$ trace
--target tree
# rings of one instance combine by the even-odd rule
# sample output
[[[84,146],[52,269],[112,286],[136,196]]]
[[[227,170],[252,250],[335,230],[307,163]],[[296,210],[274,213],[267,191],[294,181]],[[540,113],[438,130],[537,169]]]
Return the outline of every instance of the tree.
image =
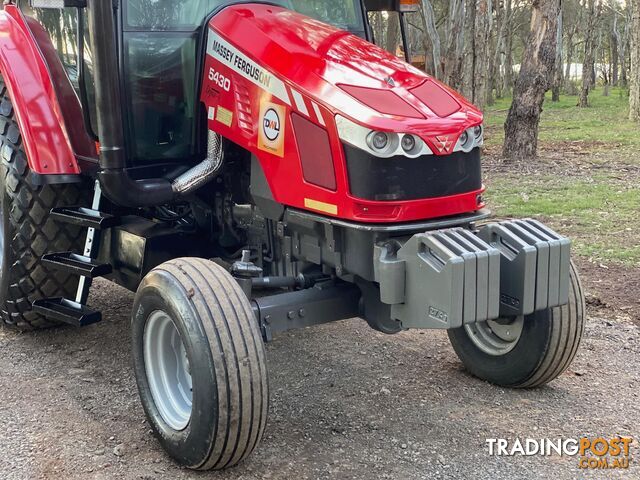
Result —
[[[506,94],[511,93],[513,86],[513,39],[514,35],[513,28],[513,21],[512,0],[505,0],[505,42],[504,40],[505,48],[505,54],[504,77],[503,89]]]
[[[611,63],[612,61],[611,70],[611,82],[613,86],[618,86],[619,76],[619,44],[620,34],[618,28],[618,17],[617,12],[614,12],[613,19],[613,26],[611,30],[610,43],[611,41]]]
[[[589,92],[593,81],[594,60],[596,44],[595,46],[596,9],[595,0],[588,0],[587,5],[587,20],[585,24],[584,56],[582,72],[582,86],[579,104],[580,108],[585,108],[589,106],[588,99]]]
[[[474,90],[473,101],[477,107],[483,110],[488,101],[489,75],[490,51],[489,47],[492,24],[492,0],[477,0],[474,31],[474,53],[475,57],[474,64]]]
[[[622,34],[618,42],[619,58],[621,74],[620,75],[620,86],[624,87],[628,87],[627,66],[627,46],[629,42],[630,34],[630,29],[632,21],[631,14],[631,9],[629,5],[625,14],[625,26]]]
[[[462,84],[463,53],[464,45],[464,33],[463,28],[465,16],[465,0],[449,0],[449,11],[445,38],[447,47],[445,52],[444,67],[444,81],[454,89],[460,89]]]
[[[400,34],[400,19],[389,16],[387,20],[387,29],[386,33],[385,46],[386,50],[394,54],[395,55],[398,47]]]
[[[464,25],[465,42],[462,93],[482,110],[486,104],[488,95],[489,81],[490,50],[489,46],[492,26],[493,0],[466,0],[465,9],[466,13]]]
[[[474,84],[475,62],[474,47],[475,41],[474,37],[476,10],[476,0],[465,0],[464,39],[463,61],[462,84],[461,89],[464,96],[473,102],[474,90]]]
[[[439,79],[442,79],[441,64],[441,45],[439,33],[437,31],[435,15],[433,7],[429,0],[422,0],[422,9],[424,21],[424,26],[432,46],[432,56],[433,60],[434,76]]]
[[[563,74],[562,51],[563,43],[562,45],[563,37],[563,13],[561,8],[558,18],[557,39],[556,51],[555,68],[553,85],[552,90],[552,101],[559,102],[560,98],[560,91],[563,81]]]
[[[630,45],[631,54],[630,83],[630,120],[640,122],[640,0],[631,0],[632,22]]]
[[[503,151],[504,158],[511,161],[518,159],[535,157],[537,153],[538,132],[540,117],[545,94],[551,87],[556,59],[556,49],[558,22],[558,18],[561,7],[561,0],[534,0],[529,33],[518,78],[515,85],[513,101],[505,123],[505,141]]]
[[[565,64],[566,64],[564,77],[565,81],[564,88],[565,92],[570,95],[576,95],[577,91],[572,74],[574,71],[573,67],[575,58],[574,55],[579,42],[576,40],[579,36],[584,10],[578,1],[574,0],[572,1],[566,1],[563,6],[564,11],[563,20],[563,28],[566,33],[566,53]]]
[[[494,24],[497,35],[496,35],[493,54],[493,58],[489,67],[489,85],[487,99],[487,104],[492,105],[495,103],[493,93],[495,89],[495,98],[501,98],[503,88],[501,76],[501,60],[504,55],[504,40],[507,24],[504,6],[499,1],[495,3],[495,20]]]

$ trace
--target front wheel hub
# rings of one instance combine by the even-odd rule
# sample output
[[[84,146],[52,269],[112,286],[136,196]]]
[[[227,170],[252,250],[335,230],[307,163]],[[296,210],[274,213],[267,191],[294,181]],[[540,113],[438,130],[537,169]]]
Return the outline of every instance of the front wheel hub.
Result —
[[[520,315],[515,317],[499,319],[467,324],[464,327],[471,341],[481,350],[488,355],[497,356],[505,355],[514,349],[521,337],[524,324],[524,316]]]
[[[190,421],[192,410],[192,382],[188,357],[178,330],[168,314],[158,310],[150,314],[145,327],[143,342],[145,369],[151,392],[155,405],[160,415],[170,428],[178,431],[184,430]]]

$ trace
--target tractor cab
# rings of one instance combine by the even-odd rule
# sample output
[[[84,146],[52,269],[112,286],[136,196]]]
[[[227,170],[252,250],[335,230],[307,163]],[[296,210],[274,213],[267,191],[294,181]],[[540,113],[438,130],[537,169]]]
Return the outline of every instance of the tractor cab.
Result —
[[[205,148],[198,138],[202,138],[202,120],[197,103],[198,93],[201,83],[198,73],[202,66],[202,51],[206,32],[205,21],[223,8],[240,2],[228,0],[184,0],[172,2],[153,0],[122,0],[115,10],[115,22],[118,32],[115,46],[118,52],[118,66],[123,87],[122,98],[124,113],[126,149],[130,165],[137,166],[171,162],[177,163],[192,162],[201,157]],[[83,102],[90,137],[97,137],[97,123],[95,111],[93,57],[91,42],[85,24],[85,15],[75,7],[55,9],[46,8],[49,2],[18,0],[18,4],[27,17],[38,20],[51,39],[70,80]],[[393,0],[274,0],[262,3],[283,7],[345,30],[364,39],[374,42],[375,38],[369,21],[368,12],[398,11],[397,16],[388,20],[400,22],[402,46],[401,51],[407,52],[402,15],[417,8],[417,2]],[[83,40],[79,43],[78,31],[82,31]]]

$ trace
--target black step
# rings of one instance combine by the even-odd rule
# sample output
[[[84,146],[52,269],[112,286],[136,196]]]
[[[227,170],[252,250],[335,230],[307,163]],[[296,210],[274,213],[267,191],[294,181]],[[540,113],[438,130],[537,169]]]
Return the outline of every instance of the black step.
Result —
[[[64,298],[46,298],[33,301],[33,310],[39,313],[49,319],[58,321],[75,326],[80,327],[86,326],[101,321],[102,316],[100,311],[95,311],[86,306]]]
[[[50,267],[87,277],[94,278],[110,274],[112,271],[112,266],[109,264],[102,264],[91,258],[70,252],[62,252],[60,253],[52,253],[43,255],[42,259],[42,263]]]
[[[121,221],[120,217],[115,216],[85,207],[56,207],[51,210],[51,215],[56,221],[63,222],[88,228],[105,229],[119,225]]]

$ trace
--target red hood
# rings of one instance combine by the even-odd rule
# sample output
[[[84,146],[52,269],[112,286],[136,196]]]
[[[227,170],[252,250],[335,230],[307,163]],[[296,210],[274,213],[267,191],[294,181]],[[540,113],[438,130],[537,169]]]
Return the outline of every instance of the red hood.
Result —
[[[258,64],[290,86],[296,88],[334,113],[343,115],[369,127],[392,131],[413,132],[423,137],[430,137],[434,135],[460,133],[464,129],[482,122],[482,114],[464,98],[417,69],[376,46],[356,36],[283,8],[258,4],[244,4],[225,8],[211,20],[210,26],[223,38]]]

